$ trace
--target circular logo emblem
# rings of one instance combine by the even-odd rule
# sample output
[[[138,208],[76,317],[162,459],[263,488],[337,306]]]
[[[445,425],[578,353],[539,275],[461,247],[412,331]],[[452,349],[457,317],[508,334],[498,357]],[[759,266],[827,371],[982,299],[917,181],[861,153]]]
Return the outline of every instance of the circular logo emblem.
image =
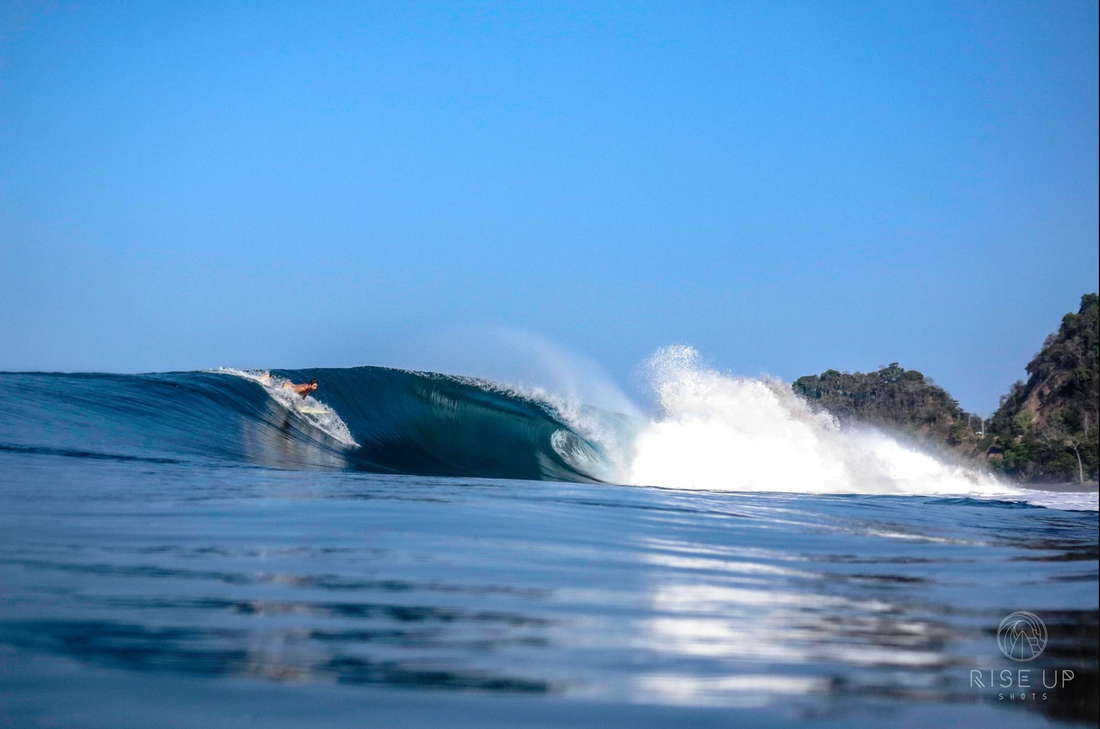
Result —
[[[1025,611],[1016,611],[1005,617],[1000,624],[997,635],[998,645],[1003,654],[1009,659],[1020,662],[1026,662],[1036,659],[1041,655],[1047,644],[1047,630],[1044,622],[1035,614]]]

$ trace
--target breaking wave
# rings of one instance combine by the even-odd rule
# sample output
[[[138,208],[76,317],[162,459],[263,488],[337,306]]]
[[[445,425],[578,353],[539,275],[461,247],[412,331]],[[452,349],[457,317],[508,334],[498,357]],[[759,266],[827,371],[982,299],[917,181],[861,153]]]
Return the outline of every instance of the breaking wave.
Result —
[[[948,463],[878,431],[842,428],[826,413],[815,411],[780,381],[734,377],[705,367],[694,348],[680,346],[661,349],[647,365],[659,412],[650,418],[599,409],[534,388],[520,388],[481,379],[376,367],[287,370],[221,370],[143,375],[0,373],[0,449],[91,457],[172,461],[207,460],[279,468],[315,468],[441,476],[604,482],[683,489],[965,496],[1019,500],[1063,508],[1096,509],[1096,494],[1043,493],[1018,488],[972,468]],[[321,388],[303,399],[285,385],[316,378]]]

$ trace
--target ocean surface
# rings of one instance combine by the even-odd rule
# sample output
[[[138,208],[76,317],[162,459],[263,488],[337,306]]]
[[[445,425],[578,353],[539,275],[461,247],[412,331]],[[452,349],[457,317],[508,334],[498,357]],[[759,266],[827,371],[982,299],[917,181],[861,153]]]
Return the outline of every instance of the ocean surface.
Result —
[[[774,382],[736,378],[707,370],[685,349],[667,351],[652,365],[653,414],[538,390],[462,377],[379,368],[195,372],[143,375],[0,373],[0,727],[418,727],[1027,726],[1098,724],[1098,523],[1096,490],[1022,489],[877,432],[845,430]],[[1025,610],[1041,621],[1041,635],[1006,629],[1006,615]],[[303,400],[282,385],[317,378],[321,389]]]

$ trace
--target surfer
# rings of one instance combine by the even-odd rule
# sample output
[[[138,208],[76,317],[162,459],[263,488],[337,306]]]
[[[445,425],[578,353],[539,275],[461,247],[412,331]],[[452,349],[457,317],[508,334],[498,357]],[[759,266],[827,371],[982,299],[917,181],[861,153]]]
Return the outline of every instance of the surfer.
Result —
[[[288,382],[283,385],[284,389],[289,389],[293,391],[304,399],[311,393],[318,388],[318,383],[316,379],[311,379],[308,383],[300,384],[296,384]]]

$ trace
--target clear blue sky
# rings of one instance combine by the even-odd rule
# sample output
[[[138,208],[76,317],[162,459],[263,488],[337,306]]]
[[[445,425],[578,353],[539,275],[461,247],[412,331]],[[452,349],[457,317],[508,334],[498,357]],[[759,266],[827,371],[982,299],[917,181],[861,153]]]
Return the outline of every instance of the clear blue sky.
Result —
[[[739,374],[795,377],[828,369],[867,370],[894,360],[934,377],[972,410],[990,412],[1046,336],[1098,281],[1098,19],[1096,2],[982,3],[738,2],[621,4],[467,3],[11,3],[0,8],[0,369],[138,371],[236,366],[409,365],[409,343],[472,325],[534,333],[594,359],[622,382],[662,344],[693,343],[713,365]]]

